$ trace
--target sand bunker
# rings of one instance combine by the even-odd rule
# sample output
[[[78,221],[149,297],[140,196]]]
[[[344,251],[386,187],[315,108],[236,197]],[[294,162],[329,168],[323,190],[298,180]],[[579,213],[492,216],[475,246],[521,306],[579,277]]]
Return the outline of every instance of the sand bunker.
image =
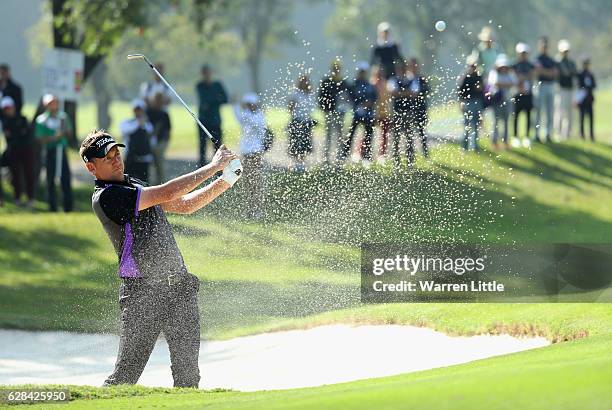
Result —
[[[219,387],[247,391],[308,387],[392,375],[445,366],[546,346],[550,343],[545,338],[517,338],[506,335],[490,336],[453,337],[428,329],[401,325],[365,326],[330,325],[304,330],[277,332],[237,338],[225,341],[203,341],[200,354],[201,388]],[[0,384],[35,383],[55,383],[98,386],[112,372],[119,339],[113,335],[72,333],[68,332],[32,332],[0,329]],[[169,366],[169,355],[165,341],[159,340],[139,383],[148,386],[172,386],[172,379]]]

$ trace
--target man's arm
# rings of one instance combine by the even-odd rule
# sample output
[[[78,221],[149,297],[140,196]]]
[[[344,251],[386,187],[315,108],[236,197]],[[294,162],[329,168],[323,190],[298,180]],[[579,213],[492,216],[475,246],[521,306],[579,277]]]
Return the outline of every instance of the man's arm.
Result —
[[[224,192],[230,188],[230,184],[221,179],[218,179],[210,184],[180,197],[180,198],[161,204],[162,209],[166,212],[181,214],[191,214],[197,211],[211,202]]]
[[[222,145],[216,153],[211,163],[190,173],[175,178],[163,184],[150,187],[145,187],[141,188],[138,204],[138,211],[143,210],[153,206],[173,201],[180,198],[193,190],[203,182],[211,177],[217,172],[222,170],[228,162],[237,157],[223,145]]]

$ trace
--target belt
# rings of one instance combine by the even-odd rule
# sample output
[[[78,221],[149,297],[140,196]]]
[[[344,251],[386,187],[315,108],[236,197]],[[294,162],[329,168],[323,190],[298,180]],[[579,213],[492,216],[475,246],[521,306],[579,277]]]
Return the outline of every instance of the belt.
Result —
[[[136,278],[121,278],[126,283],[132,283],[155,284],[159,284],[161,283],[166,284],[170,287],[172,287],[179,284],[189,276],[186,274],[171,274],[166,277],[159,279]]]

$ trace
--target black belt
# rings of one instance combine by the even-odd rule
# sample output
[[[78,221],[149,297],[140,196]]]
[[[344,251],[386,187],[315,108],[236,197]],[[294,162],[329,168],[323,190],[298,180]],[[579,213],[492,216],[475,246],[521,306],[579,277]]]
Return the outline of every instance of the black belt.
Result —
[[[181,274],[171,274],[164,278],[157,279],[141,278],[131,278],[127,277],[121,279],[126,283],[155,284],[159,284],[161,283],[166,284],[170,287],[175,286],[179,284],[189,276],[183,273]]]

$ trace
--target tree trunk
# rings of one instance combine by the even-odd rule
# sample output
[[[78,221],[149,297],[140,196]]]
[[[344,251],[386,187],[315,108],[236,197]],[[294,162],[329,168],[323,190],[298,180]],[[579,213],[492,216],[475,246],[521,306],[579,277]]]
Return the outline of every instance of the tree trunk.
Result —
[[[260,56],[255,56],[247,59],[247,64],[249,69],[250,79],[251,88],[253,92],[259,94],[261,89],[260,80]]]
[[[94,91],[97,108],[97,124],[98,128],[108,130],[110,127],[112,119],[110,115],[109,109],[112,98],[106,82],[107,77],[108,67],[105,61],[101,60],[92,72],[91,76],[92,84]]]

